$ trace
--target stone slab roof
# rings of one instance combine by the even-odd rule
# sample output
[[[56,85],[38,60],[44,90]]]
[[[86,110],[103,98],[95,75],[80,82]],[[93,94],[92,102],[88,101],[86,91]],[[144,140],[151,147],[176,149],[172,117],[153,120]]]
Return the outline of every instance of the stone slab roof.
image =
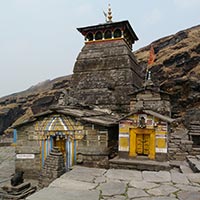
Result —
[[[132,112],[120,119],[119,121],[124,119],[130,116],[131,115],[136,114],[141,112],[142,113],[148,114],[158,118],[166,122],[171,123],[175,121],[176,120],[169,117],[170,116],[165,116],[161,114],[151,110],[140,110],[142,111],[138,111]]]
[[[155,93],[159,93],[163,94],[170,95],[170,94],[162,90],[159,89],[161,88],[155,87],[143,87],[129,94],[129,96],[133,96],[144,91],[149,91],[147,90],[154,92]]]
[[[147,114],[149,114],[162,120],[167,122],[172,123],[174,120],[175,122],[175,120],[167,116],[165,116],[156,112],[155,112],[151,110],[142,110]]]
[[[34,115],[29,118],[19,122],[20,123],[15,123],[13,127],[11,128],[16,128],[35,121],[40,117],[44,117],[51,114],[61,114],[71,116],[77,118],[77,120],[81,121],[85,121],[91,123],[103,126],[108,127],[116,126],[118,123],[118,119],[116,116],[109,114],[108,113],[95,110],[93,110],[78,108],[65,107],[61,108],[62,107],[58,108],[53,108],[44,112]]]

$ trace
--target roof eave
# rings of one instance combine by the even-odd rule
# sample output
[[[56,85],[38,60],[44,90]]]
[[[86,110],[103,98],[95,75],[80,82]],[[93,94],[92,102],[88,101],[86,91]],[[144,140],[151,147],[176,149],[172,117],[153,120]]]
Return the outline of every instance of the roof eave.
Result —
[[[142,110],[138,111],[134,111],[130,113],[118,120],[118,122],[134,114],[137,114],[141,112],[142,113],[148,114],[156,117],[163,120],[164,121],[169,122],[167,123],[171,123],[175,121],[175,119],[173,119],[167,116],[165,116],[159,113],[155,112],[151,110]]]

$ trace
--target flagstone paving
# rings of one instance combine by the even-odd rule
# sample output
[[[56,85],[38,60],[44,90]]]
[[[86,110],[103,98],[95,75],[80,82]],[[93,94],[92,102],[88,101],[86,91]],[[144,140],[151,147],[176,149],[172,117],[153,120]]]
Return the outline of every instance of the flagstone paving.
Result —
[[[164,200],[200,200],[200,173],[193,173],[187,170],[187,173],[181,173],[176,170],[155,172],[151,171],[124,170],[120,169],[100,169],[75,166],[72,171],[66,173],[49,185],[49,187],[43,189],[28,197],[27,200],[93,200]],[[15,156],[14,147],[0,147],[0,187],[4,184],[6,179],[9,179],[14,172],[15,161]]]
[[[200,199],[200,173],[190,173],[184,174],[174,170],[169,171],[171,172],[163,171],[156,172],[152,171],[140,171],[116,169],[98,169],[75,166],[74,169],[68,172],[50,184],[49,187],[43,189],[28,197],[27,200],[55,200],[53,199],[62,200],[73,200],[77,199],[84,200],[145,200],[198,200]]]

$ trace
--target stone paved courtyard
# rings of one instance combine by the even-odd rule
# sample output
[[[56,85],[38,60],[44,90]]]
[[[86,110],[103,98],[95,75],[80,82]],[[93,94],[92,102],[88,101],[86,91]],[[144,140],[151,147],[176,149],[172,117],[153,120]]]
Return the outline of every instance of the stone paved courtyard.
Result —
[[[110,170],[90,168],[75,166],[73,170],[65,174],[50,184],[49,187],[43,189],[27,198],[29,200],[62,200],[98,200],[102,199],[107,200],[127,200],[131,199],[146,200],[200,200],[200,174],[189,173],[185,174],[180,173],[176,170],[171,170],[170,172],[164,171],[155,172],[151,171],[142,171],[144,172],[130,170],[108,169]]]
[[[200,200],[200,173],[193,173],[189,172],[181,173],[177,170],[153,172],[154,171],[137,171],[131,170],[111,169],[107,170],[103,169],[90,168],[75,166],[70,172],[66,173],[62,176],[50,184],[49,187],[43,189],[28,197],[27,200],[93,200],[128,200],[132,199],[145,200]],[[14,172],[14,162],[15,156],[14,147],[0,147],[0,186],[4,185]]]

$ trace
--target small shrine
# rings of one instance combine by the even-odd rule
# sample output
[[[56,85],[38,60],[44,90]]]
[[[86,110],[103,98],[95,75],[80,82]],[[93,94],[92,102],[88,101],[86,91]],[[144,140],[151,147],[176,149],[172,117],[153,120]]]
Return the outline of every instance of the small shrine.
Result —
[[[168,140],[170,129],[170,125],[174,120],[170,118],[171,114],[171,108],[169,94],[163,91],[157,86],[153,82],[151,79],[151,74],[149,70],[147,73],[147,78],[142,88],[129,95],[131,96],[130,107],[131,113],[126,116],[119,121],[119,156],[123,158],[137,158],[142,156],[149,159],[162,161],[167,160],[168,152]]]
[[[160,114],[151,110],[139,110],[141,111],[131,113],[127,116],[120,120],[119,125],[119,157],[128,158],[136,158],[140,156],[146,157],[153,160],[167,160],[168,135],[169,127],[169,123],[174,122],[171,118]]]
[[[27,178],[38,179],[41,175],[44,177],[49,174],[53,176],[51,177],[46,176],[47,182],[58,176],[63,172],[61,160],[64,162],[64,167],[67,172],[73,165],[78,164],[93,167],[108,167],[108,160],[112,153],[115,144],[117,144],[117,119],[113,116],[101,111],[77,107],[75,108],[64,106],[66,107],[56,107],[28,118],[18,122],[13,128],[17,139],[16,144],[16,158],[15,165],[16,171],[24,171],[24,177]],[[50,161],[54,155],[54,162],[58,161],[55,167],[52,166]],[[60,152],[55,152],[55,148],[59,149]],[[59,168],[57,169],[59,170],[54,172],[54,168]],[[46,185],[46,182],[41,184]]]

